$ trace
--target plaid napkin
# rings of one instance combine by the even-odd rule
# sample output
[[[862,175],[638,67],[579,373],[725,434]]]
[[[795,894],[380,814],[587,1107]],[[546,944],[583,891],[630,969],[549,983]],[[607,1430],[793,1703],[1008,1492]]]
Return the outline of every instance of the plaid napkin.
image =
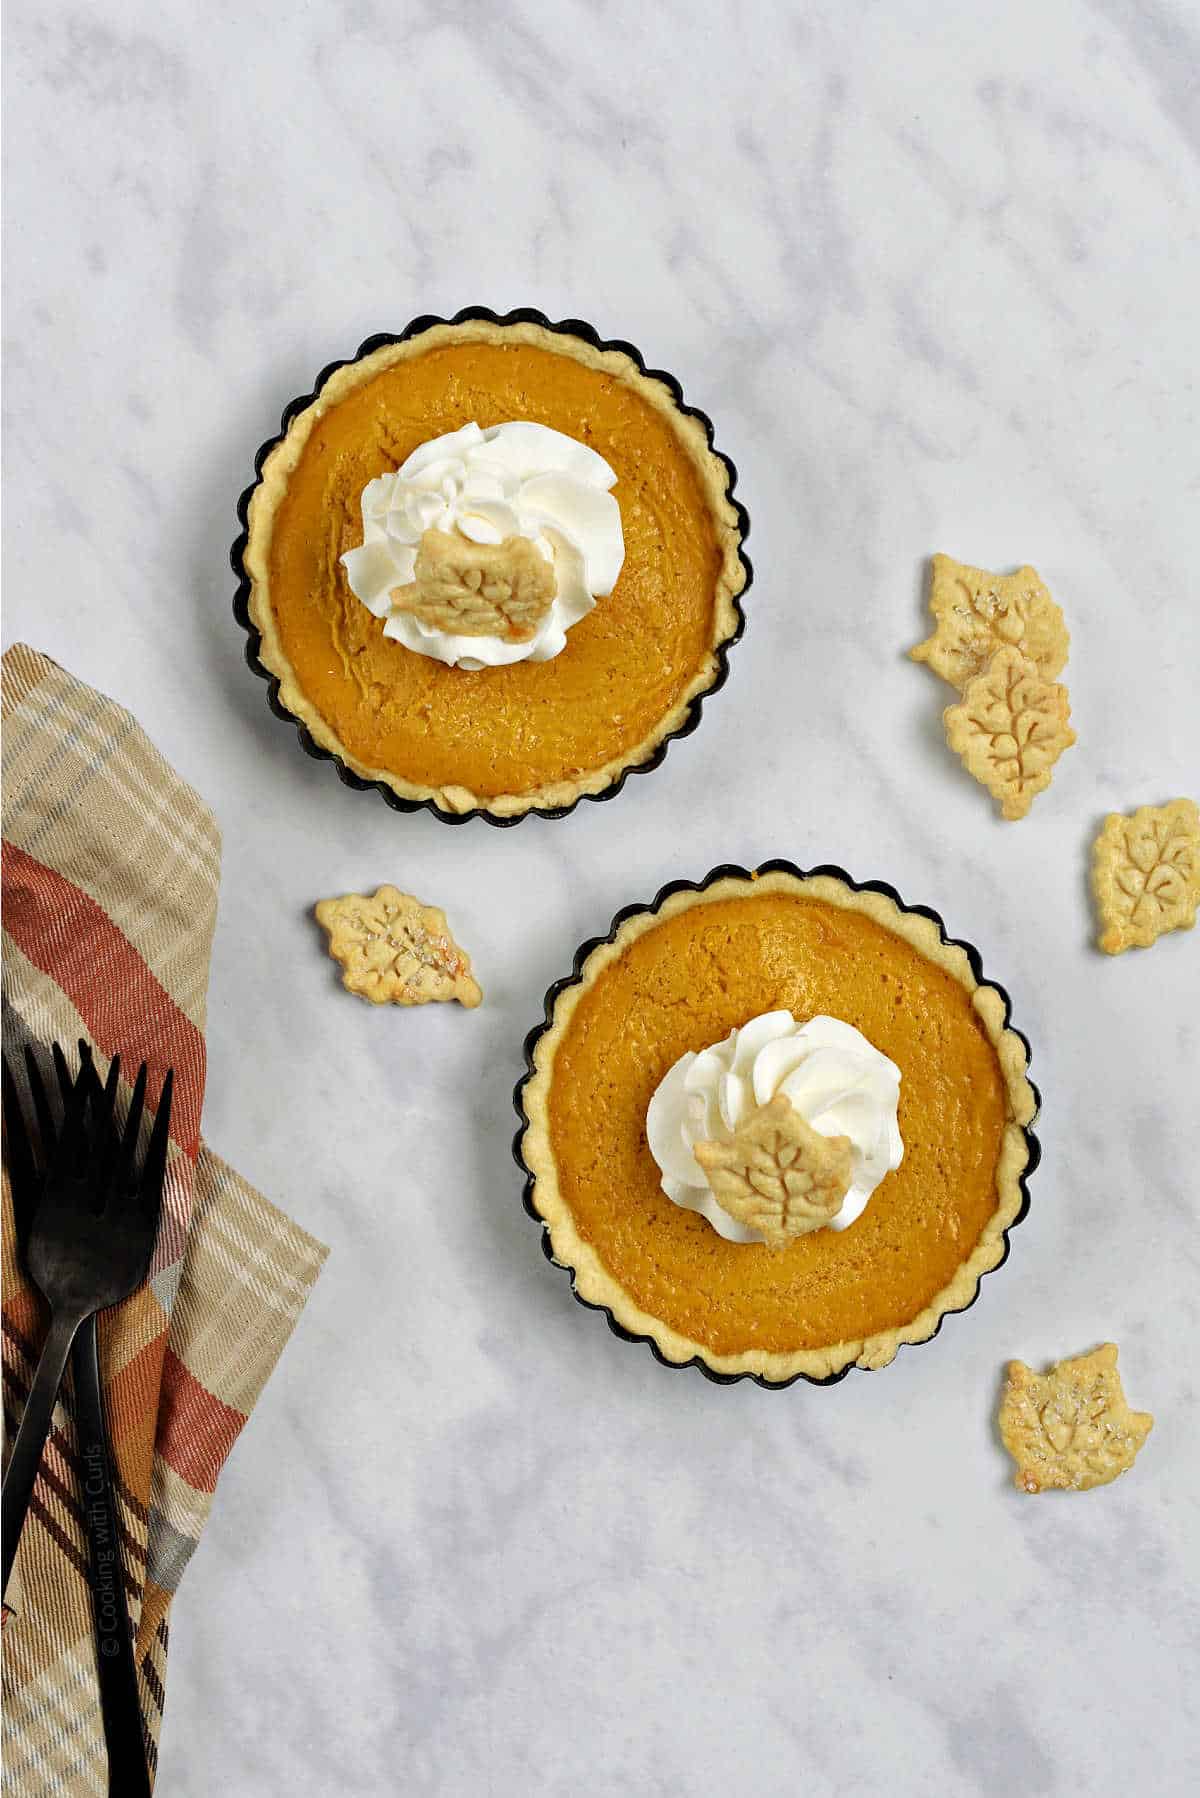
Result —
[[[212,814],[158,754],[129,714],[29,648],[16,646],[3,655],[3,1025],[9,1060],[27,1042],[92,1040],[100,1073],[116,1051],[131,1074],[143,1058],[150,1064],[149,1099],[156,1100],[168,1065],[176,1069],[170,1155],[159,1240],[147,1288],[101,1322],[101,1358],[115,1458],[128,1599],[137,1631],[137,1658],[148,1755],[153,1772],[163,1707],[170,1603],[205,1523],[219,1473],[300,1314],[327,1251],[242,1181],[199,1138],[206,1064],[204,1035],[209,957],[217,905],[220,841]],[[3,1671],[5,1791],[14,1795],[105,1793],[107,1784],[72,1416],[59,1404],[8,1592]],[[5,1174],[3,1227],[3,1363],[6,1436],[14,1431],[40,1349],[40,1306],[14,1259],[10,1194]]]

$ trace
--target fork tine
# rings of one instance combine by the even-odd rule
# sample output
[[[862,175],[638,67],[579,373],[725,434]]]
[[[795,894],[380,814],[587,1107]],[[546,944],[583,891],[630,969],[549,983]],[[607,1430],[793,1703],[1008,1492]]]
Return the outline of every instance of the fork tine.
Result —
[[[57,1041],[52,1044],[52,1054],[63,1106],[62,1134],[66,1136],[70,1128],[72,1143],[78,1155],[84,1154],[88,1139],[84,1122],[89,1101],[96,1107],[100,1103],[101,1091],[90,1048],[85,1039],[79,1039],[80,1054],[78,1074],[72,1075],[63,1052]],[[102,1171],[111,1159],[111,1147],[107,1149],[100,1135],[95,1147],[98,1154],[98,1165]],[[77,1133],[80,1141],[74,1141]]]
[[[174,1076],[173,1068],[169,1068],[164,1079],[150,1142],[139,1182],[139,1190],[144,1206],[157,1212],[161,1205],[167,1160]]]
[[[138,1144],[148,1076],[147,1064],[143,1062],[139,1068],[127,1116],[123,1128],[123,1132],[115,1170],[117,1193],[122,1194],[130,1189]]]
[[[120,1080],[121,1062],[119,1054],[114,1054],[110,1062],[107,1078],[101,1090],[97,1075],[93,1081],[92,1104],[94,1123],[91,1139],[98,1163],[97,1205],[102,1210],[112,1192],[120,1145],[114,1125],[115,1102]]]
[[[120,1054],[115,1054],[111,1060],[108,1075],[100,1099],[97,1104],[97,1121],[106,1131],[111,1125],[120,1076]]]
[[[78,1075],[72,1075],[60,1044],[55,1040],[50,1047],[62,1106],[62,1122],[54,1137],[44,1144],[45,1159],[48,1164],[55,1149],[59,1132],[65,1131],[69,1120],[74,1124],[77,1113],[81,1116],[86,1109],[86,1100],[95,1081],[94,1070],[89,1056],[81,1055]]]
[[[87,1127],[86,1116],[91,1086],[95,1085],[94,1074],[90,1081],[83,1077],[84,1070],[82,1066],[80,1076],[71,1084],[60,1126],[51,1138],[47,1154],[47,1178],[51,1178],[56,1170],[63,1172],[71,1167],[80,1172],[93,1151],[92,1137]],[[86,1063],[89,1058],[81,1056],[81,1061]]]
[[[26,1043],[24,1053],[29,1087],[42,1143],[43,1155],[48,1158],[53,1148],[57,1132],[53,1112],[50,1106],[40,1068],[32,1044]]]
[[[69,1071],[65,1056],[59,1043],[56,1039],[51,1046],[53,1064],[58,1083],[60,1096],[65,1106],[69,1097],[74,1081]]]
[[[90,1095],[99,1089],[89,1047],[81,1041],[80,1067],[77,1074],[72,1074],[63,1051],[56,1041],[52,1046],[52,1054],[64,1111],[70,1102],[78,1083],[82,1083],[85,1091]],[[88,1051],[86,1055],[82,1052],[86,1047]]]
[[[96,1070],[91,1045],[82,1037],[79,1041],[79,1067],[77,1076],[72,1081],[68,1071],[67,1079],[71,1081],[71,1094],[78,1092],[82,1097],[81,1115],[85,1115],[89,1104],[98,1114],[104,1091],[102,1087]],[[102,1139],[99,1143],[100,1152],[100,1167],[104,1166],[107,1157]]]
[[[23,1253],[40,1191],[38,1168],[19,1099],[12,1067],[4,1053],[2,1092],[3,1119],[7,1143],[14,1225],[18,1249]]]

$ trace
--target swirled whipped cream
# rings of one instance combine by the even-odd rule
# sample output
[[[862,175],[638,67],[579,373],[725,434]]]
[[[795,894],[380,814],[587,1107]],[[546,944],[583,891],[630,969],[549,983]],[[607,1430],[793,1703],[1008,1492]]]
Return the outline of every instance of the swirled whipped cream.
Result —
[[[663,1078],[650,1101],[646,1122],[648,1144],[661,1172],[662,1189],[676,1204],[701,1213],[723,1237],[736,1242],[761,1242],[764,1238],[723,1211],[693,1153],[695,1142],[729,1139],[749,1113],[782,1092],[818,1134],[849,1137],[852,1145],[852,1182],[841,1209],[829,1227],[842,1229],[859,1216],[884,1176],[901,1163],[903,1148],[897,1117],[901,1071],[853,1026],[823,1014],[800,1025],[788,1010],[763,1013],[704,1051],[685,1053]]]
[[[567,631],[614,588],[625,556],[620,509],[611,491],[617,476],[601,455],[567,435],[534,422],[512,421],[481,430],[475,422],[422,444],[396,472],[369,481],[361,496],[364,543],[341,557],[352,592],[384,623],[384,633],[413,651],[467,669],[554,658],[565,648]],[[502,636],[455,634],[395,606],[392,594],[413,582],[422,538],[428,532],[457,533],[471,544],[496,545],[515,537],[525,537],[552,566],[555,592],[552,604],[529,641],[511,641]]]

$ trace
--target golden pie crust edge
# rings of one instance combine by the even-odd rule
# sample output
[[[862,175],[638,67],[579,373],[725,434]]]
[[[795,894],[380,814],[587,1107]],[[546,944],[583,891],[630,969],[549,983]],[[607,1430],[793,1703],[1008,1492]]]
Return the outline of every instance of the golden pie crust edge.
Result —
[[[382,782],[404,800],[431,802],[446,811],[460,814],[478,809],[507,817],[570,804],[583,795],[603,792],[626,771],[647,762],[661,743],[681,728],[694,702],[713,687],[719,676],[718,650],[736,635],[741,622],[733,600],[746,586],[747,570],[739,552],[743,535],[729,493],[729,469],[709,446],[702,421],[682,411],[666,384],[643,373],[626,352],[597,348],[579,337],[527,322],[503,325],[484,320],[437,324],[403,342],[387,345],[336,370],[266,458],[249,503],[243,569],[250,586],[248,613],[261,638],[257,659],[279,682],[279,701],[307,730],[320,747],[339,757],[363,780]],[[282,644],[270,598],[269,563],[274,521],[290,478],[319,419],[354,390],[390,367],[452,343],[520,343],[566,356],[635,387],[656,410],[669,417],[675,436],[697,471],[709,505],[723,559],[715,590],[712,645],[707,657],[673,707],[641,742],[598,768],[570,780],[549,783],[527,793],[481,796],[462,786],[427,786],[367,764],[350,752],[304,694]]]
[[[855,890],[834,876],[801,877],[777,871],[755,879],[727,876],[703,891],[672,894],[657,911],[642,911],[624,923],[613,940],[597,947],[586,960],[578,980],[558,995],[550,1022],[535,1046],[533,1072],[522,1093],[527,1125],[521,1138],[521,1153],[531,1178],[530,1203],[548,1228],[555,1262],[572,1270],[575,1293],[589,1304],[608,1308],[619,1325],[636,1335],[651,1338],[666,1359],[679,1364],[698,1358],[716,1374],[756,1376],[778,1384],[800,1376],[825,1380],[853,1364],[867,1370],[887,1366],[903,1344],[929,1340],[946,1314],[966,1307],[974,1297],[981,1276],[1004,1260],[1005,1234],[1023,1207],[1021,1178],[1030,1157],[1025,1128],[1033,1122],[1038,1104],[1027,1074],[1028,1057],[1025,1042],[1005,1024],[1005,1000],[995,987],[976,979],[964,948],[942,940],[937,924],[920,914],[905,912],[886,894]],[[792,1352],[748,1350],[736,1355],[720,1355],[644,1311],[606,1269],[592,1246],[581,1238],[560,1188],[550,1137],[549,1100],[557,1048],[584,991],[642,934],[694,905],[769,894],[798,894],[863,914],[905,940],[972,993],[974,1007],[997,1054],[1007,1095],[1008,1116],[997,1167],[996,1208],[968,1259],[919,1315],[904,1325],[866,1338]]]

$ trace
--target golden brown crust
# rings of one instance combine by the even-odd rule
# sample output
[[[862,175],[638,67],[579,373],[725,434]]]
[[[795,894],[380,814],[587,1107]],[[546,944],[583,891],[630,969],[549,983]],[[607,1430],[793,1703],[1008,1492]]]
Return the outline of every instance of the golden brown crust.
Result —
[[[472,975],[470,959],[450,935],[444,913],[385,883],[372,895],[349,894],[319,902],[314,908],[316,920],[327,933],[329,954],[343,967],[343,984],[348,990],[376,1004],[420,1005],[433,1001],[457,1000],[469,1009],[480,1004],[483,993]]]
[[[1130,815],[1109,813],[1093,847],[1092,884],[1101,925],[1098,946],[1108,954],[1118,954],[1132,947],[1148,947],[1168,931],[1193,929],[1200,900],[1200,809],[1193,800],[1179,799],[1161,807],[1145,806]]]
[[[613,941],[599,945],[586,960],[579,980],[559,993],[549,1025],[536,1043],[533,1072],[522,1093],[527,1122],[520,1151],[532,1178],[532,1204],[548,1227],[555,1261],[572,1269],[575,1290],[586,1302],[608,1308],[618,1323],[635,1335],[651,1338],[666,1359],[680,1364],[697,1357],[716,1373],[756,1375],[776,1384],[801,1375],[821,1379],[838,1373],[851,1364],[874,1369],[890,1363],[902,1343],[927,1341],[947,1312],[964,1308],[974,1297],[980,1277],[1004,1258],[1004,1231],[1016,1220],[1024,1200],[1020,1182],[1030,1154],[1025,1129],[1036,1115],[1036,1098],[1027,1076],[1027,1053],[1022,1039],[1006,1026],[1004,998],[993,986],[978,983],[964,949],[944,942],[934,920],[902,910],[888,895],[857,891],[833,875],[799,876],[777,870],[757,878],[727,877],[702,891],[671,894],[657,911],[642,911],[624,922]],[[1005,1088],[1008,1117],[997,1166],[995,1211],[966,1262],[920,1314],[902,1325],[867,1338],[787,1353],[753,1349],[731,1355],[716,1354],[642,1310],[610,1274],[591,1245],[580,1236],[561,1191],[550,1135],[549,1101],[556,1052],[583,993],[636,938],[691,906],[772,893],[797,894],[861,913],[902,938],[971,993],[973,1005],[996,1052]]]
[[[1111,1341],[1088,1354],[1058,1362],[1041,1377],[1021,1361],[1010,1362],[998,1417],[1002,1441],[1016,1464],[1014,1484],[1028,1495],[1051,1490],[1084,1490],[1109,1483],[1132,1466],[1153,1425],[1151,1414],[1132,1412],[1125,1399],[1117,1366],[1118,1348]]]
[[[284,436],[267,457],[249,504],[247,541],[242,560],[250,586],[248,614],[260,633],[259,661],[279,682],[279,702],[302,724],[320,747],[335,755],[364,780],[383,783],[404,800],[428,801],[453,814],[478,809],[508,817],[572,804],[580,795],[601,793],[629,769],[647,762],[662,742],[682,726],[695,699],[712,688],[719,674],[718,650],[736,634],[740,620],[734,602],[746,581],[738,516],[729,498],[727,466],[710,450],[701,420],[681,411],[668,387],[644,374],[624,351],[599,349],[580,338],[532,323],[504,325],[485,320],[468,320],[456,325],[439,324],[401,343],[388,345],[334,371],[310,405],[292,420]],[[424,786],[365,763],[350,752],[303,693],[282,643],[270,598],[269,560],[274,521],[288,484],[316,422],[343,398],[384,370],[445,345],[460,342],[495,344],[518,342],[571,358],[629,385],[670,422],[676,438],[696,470],[708,502],[722,557],[714,598],[712,647],[702,666],[652,732],[620,757],[568,781],[556,781],[526,793],[481,796],[462,786]]]

